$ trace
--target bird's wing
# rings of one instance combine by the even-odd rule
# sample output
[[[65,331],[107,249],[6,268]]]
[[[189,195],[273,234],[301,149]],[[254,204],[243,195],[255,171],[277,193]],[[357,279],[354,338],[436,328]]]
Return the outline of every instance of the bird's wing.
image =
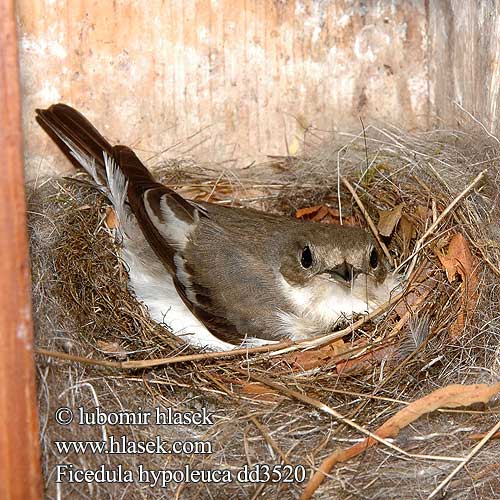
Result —
[[[235,325],[229,321],[224,313],[214,302],[212,291],[196,282],[196,274],[184,257],[184,252],[191,236],[197,225],[210,216],[208,209],[187,200],[163,185],[151,180],[150,174],[129,148],[118,145],[115,149],[115,158],[128,180],[128,196],[129,202],[146,239],[162,262],[171,271],[177,292],[191,312],[219,339],[234,344],[239,344],[242,340]]]
[[[184,258],[184,251],[192,233],[203,219],[209,217],[208,211],[195,203],[186,200],[172,190],[153,180],[150,174],[130,148],[118,145],[114,149],[114,159],[128,181],[128,199],[133,212],[146,239],[158,257],[171,272],[177,292],[191,312],[219,339],[234,344],[239,344],[241,340],[236,328],[214,304],[211,290],[198,284],[191,266]]]

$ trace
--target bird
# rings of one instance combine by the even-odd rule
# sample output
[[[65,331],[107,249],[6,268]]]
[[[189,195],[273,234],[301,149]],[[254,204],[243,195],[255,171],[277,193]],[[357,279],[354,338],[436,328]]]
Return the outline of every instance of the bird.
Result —
[[[173,334],[195,348],[211,351],[225,351],[239,347],[261,346],[287,340],[297,342],[328,333],[342,321],[371,311],[388,300],[399,283],[370,233],[360,227],[325,224],[244,208],[223,206],[213,203],[189,200],[157,181],[132,149],[123,145],[112,145],[77,109],[59,102],[45,109],[36,109],[36,120],[72,163],[88,172],[99,190],[107,196],[119,221],[116,236],[128,275],[129,291],[146,306],[152,320],[167,326]]]

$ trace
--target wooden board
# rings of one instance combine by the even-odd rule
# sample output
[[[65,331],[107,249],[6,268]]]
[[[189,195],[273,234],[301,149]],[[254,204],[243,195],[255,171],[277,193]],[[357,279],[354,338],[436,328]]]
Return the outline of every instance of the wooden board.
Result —
[[[426,128],[428,123],[428,79],[425,1],[279,0],[149,0],[119,0],[115,2],[48,0],[18,0],[18,11],[28,176],[33,178],[54,166],[68,168],[33,120],[34,109],[60,101],[71,103],[87,114],[112,140],[134,145],[144,160],[162,151],[152,162],[171,156],[191,156],[198,160],[225,162],[224,167],[242,166],[271,154],[296,153],[304,137],[313,144],[325,131],[361,129],[360,117],[366,125],[382,121],[409,128]]]
[[[431,126],[436,127],[457,127],[466,126],[470,121],[469,112],[482,123],[489,133],[500,135],[500,0],[488,0],[477,2],[444,0],[437,2],[431,2],[429,6],[429,57],[430,79],[429,98],[433,113]]]
[[[29,269],[29,260],[27,248],[25,203],[23,183],[22,141],[17,44],[13,0],[0,0],[0,110],[0,162],[2,170],[2,180],[0,184],[0,427],[0,499],[41,499],[41,479],[40,475],[38,423],[33,356]]]

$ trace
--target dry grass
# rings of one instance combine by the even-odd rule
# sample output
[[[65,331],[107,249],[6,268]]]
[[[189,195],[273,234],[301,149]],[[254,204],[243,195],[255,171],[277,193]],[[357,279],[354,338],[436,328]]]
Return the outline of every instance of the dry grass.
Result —
[[[208,359],[145,370],[126,371],[102,368],[38,356],[42,449],[47,498],[201,498],[299,498],[304,485],[262,483],[200,484],[170,484],[163,488],[140,484],[55,484],[55,464],[70,463],[79,468],[118,467],[137,469],[139,463],[152,470],[183,468],[237,470],[256,463],[305,465],[308,475],[337,447],[347,447],[364,436],[312,405],[265,385],[249,385],[253,375],[321,402],[372,431],[405,404],[449,383],[497,382],[500,377],[500,147],[495,140],[478,132],[441,131],[417,135],[370,127],[365,136],[341,135],[320,149],[307,144],[307,154],[299,158],[275,158],[237,173],[214,166],[172,161],[154,167],[159,178],[188,197],[291,214],[297,209],[321,203],[337,207],[340,198],[342,213],[366,225],[365,219],[345,188],[339,194],[340,174],[350,181],[374,222],[378,220],[378,211],[402,204],[405,217],[414,231],[410,240],[401,225],[386,243],[401,273],[407,273],[413,261],[420,272],[415,292],[405,298],[407,306],[392,307],[384,316],[369,322],[344,339],[348,348],[341,359],[365,356],[348,370],[338,371],[340,356],[305,372],[293,368],[290,359],[262,354],[225,359]],[[104,222],[107,200],[86,185],[71,180],[53,179],[29,189],[30,227],[37,347],[95,359],[120,360],[156,359],[191,352],[164,328],[148,319],[146,310],[127,292],[126,273]],[[371,449],[358,458],[335,467],[314,498],[367,498],[371,499],[424,498],[452,471],[457,462],[411,459],[383,445]],[[499,419],[498,399],[488,406],[434,413],[403,430],[395,444],[411,454],[464,457],[475,444],[468,435],[489,430]],[[53,413],[59,406],[93,408],[98,405],[106,412],[170,407],[183,412],[205,408],[214,415],[214,425],[196,426],[61,426],[54,423]],[[111,434],[139,441],[160,435],[164,441],[210,440],[214,451],[207,455],[148,455],[72,454],[62,457],[54,443],[58,440],[101,440]],[[480,284],[478,306],[468,310],[460,338],[452,338],[449,331],[461,309],[463,288],[459,280],[450,284],[435,253],[436,246],[445,249],[452,234],[464,233],[478,264],[474,272]],[[451,498],[499,498],[499,440],[491,441],[446,488]],[[459,202],[425,241],[422,249],[413,257],[416,243],[434,221],[482,170],[488,169],[486,179]]]

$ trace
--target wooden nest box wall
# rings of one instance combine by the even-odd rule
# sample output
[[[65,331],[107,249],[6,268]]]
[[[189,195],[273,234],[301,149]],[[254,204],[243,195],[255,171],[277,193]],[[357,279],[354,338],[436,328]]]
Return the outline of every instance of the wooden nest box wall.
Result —
[[[456,127],[466,118],[458,104],[482,121],[492,133],[498,132],[500,107],[500,35],[498,26],[499,2],[476,2],[430,1],[302,1],[264,0],[260,1],[206,0],[95,3],[87,1],[67,2],[56,0],[18,1],[17,12],[23,99],[23,121],[27,178],[68,166],[34,121],[33,109],[61,101],[75,106],[108,135],[109,140],[131,145],[144,159],[163,151],[166,156],[191,157],[202,161],[223,162],[225,167],[237,167],[277,154],[298,153],[307,131],[361,129],[360,117],[366,125],[378,121],[409,129]]]
[[[102,2],[49,0],[27,1],[0,0],[0,98],[1,102],[0,153],[4,177],[0,185],[0,332],[0,498],[40,498],[38,442],[29,293],[29,265],[25,232],[23,173],[27,181],[49,174],[65,174],[70,167],[34,121],[34,109],[65,101],[84,112],[112,141],[131,145],[144,160],[160,153],[239,168],[272,155],[300,154],[307,134],[314,131],[360,130],[362,123],[387,122],[405,129],[457,128],[472,115],[490,134],[497,135],[500,129],[500,1],[438,1],[256,0],[167,0]]]

